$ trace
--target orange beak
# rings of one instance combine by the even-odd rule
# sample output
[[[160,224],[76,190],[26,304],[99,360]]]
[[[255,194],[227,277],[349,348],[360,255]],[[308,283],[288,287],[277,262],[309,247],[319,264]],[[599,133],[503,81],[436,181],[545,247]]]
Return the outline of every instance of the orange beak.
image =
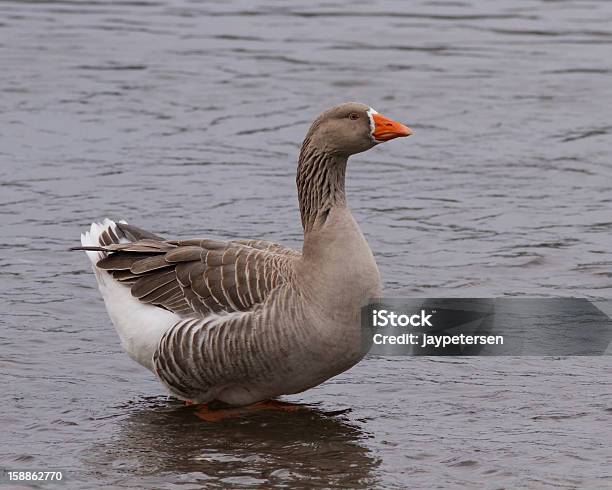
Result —
[[[409,136],[413,134],[410,128],[400,123],[373,112],[372,117],[374,121],[374,129],[372,133],[375,140],[381,142],[388,141],[395,138]]]

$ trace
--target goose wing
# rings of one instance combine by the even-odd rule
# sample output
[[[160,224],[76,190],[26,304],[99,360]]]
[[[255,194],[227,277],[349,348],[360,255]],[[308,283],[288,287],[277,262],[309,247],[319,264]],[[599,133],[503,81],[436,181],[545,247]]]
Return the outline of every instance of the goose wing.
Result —
[[[112,239],[97,249],[109,253],[96,263],[99,268],[108,271],[114,279],[130,287],[132,295],[140,301],[166,309],[182,316],[206,316],[212,313],[250,311],[254,305],[262,303],[274,288],[291,280],[295,260],[300,257],[301,253],[277,244],[261,240],[236,240],[227,242],[205,239],[177,240],[166,240],[133,227],[119,225],[126,236],[134,240],[126,243],[113,243]]]

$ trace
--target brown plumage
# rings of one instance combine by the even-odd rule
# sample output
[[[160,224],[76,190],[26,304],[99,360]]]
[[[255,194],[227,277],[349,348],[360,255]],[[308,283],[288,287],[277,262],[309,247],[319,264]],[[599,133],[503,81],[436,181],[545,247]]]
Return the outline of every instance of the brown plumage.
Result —
[[[134,242],[109,244],[101,248],[111,253],[96,263],[98,268],[108,271],[117,280],[130,285],[132,295],[141,301],[161,307],[183,316],[193,314],[204,315],[212,313],[246,311],[262,301],[272,289],[289,279],[292,270],[291,261],[300,256],[300,253],[273,243],[260,240],[242,240],[227,242],[205,239],[164,241],[160,239],[145,238]],[[119,223],[118,227],[126,237],[130,233],[131,225]]]
[[[302,145],[296,179],[300,212],[304,231],[304,245],[301,253],[264,240],[243,240],[221,241],[205,239],[167,240],[129,224],[106,221],[82,235],[82,249],[88,251],[109,314],[129,355],[153,371],[172,392],[182,398],[204,403],[214,399],[238,405],[305,390],[351,367],[365,354],[359,318],[361,307],[367,299],[380,295],[380,277],[372,254],[347,205],[344,185],[348,156],[367,150],[380,142],[411,133],[405,126],[385,118],[363,104],[347,103],[326,111],[314,122]]]

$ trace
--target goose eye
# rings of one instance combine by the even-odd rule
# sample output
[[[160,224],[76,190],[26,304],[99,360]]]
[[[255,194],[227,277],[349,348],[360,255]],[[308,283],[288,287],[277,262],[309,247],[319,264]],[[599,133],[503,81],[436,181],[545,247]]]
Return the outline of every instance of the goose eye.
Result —
[[[353,112],[348,115],[349,119],[354,120],[360,119],[359,118],[359,114]]]

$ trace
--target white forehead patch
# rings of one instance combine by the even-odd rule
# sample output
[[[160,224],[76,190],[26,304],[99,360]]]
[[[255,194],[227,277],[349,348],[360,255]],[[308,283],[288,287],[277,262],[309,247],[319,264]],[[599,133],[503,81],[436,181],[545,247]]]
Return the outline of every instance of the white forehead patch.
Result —
[[[373,117],[374,114],[378,114],[378,112],[372,108],[370,107],[366,112],[369,118],[370,127],[371,129],[371,133],[370,133],[373,140],[377,143],[380,143],[374,138],[373,134],[375,129],[375,123]]]

